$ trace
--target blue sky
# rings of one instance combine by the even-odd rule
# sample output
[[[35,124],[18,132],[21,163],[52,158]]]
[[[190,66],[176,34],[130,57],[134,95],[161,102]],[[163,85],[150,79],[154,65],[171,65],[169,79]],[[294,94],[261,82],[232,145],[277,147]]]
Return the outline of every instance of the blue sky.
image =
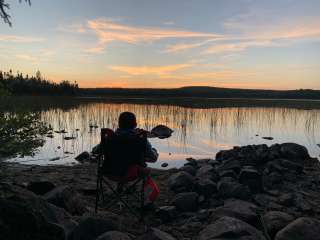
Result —
[[[295,0],[170,0],[67,0],[32,0],[32,7],[25,4],[19,4],[17,0],[7,0],[11,4],[12,28],[4,24],[0,24],[0,69],[19,71],[30,74],[40,69],[44,76],[55,81],[66,79],[77,82],[84,87],[173,87],[197,85],[207,86],[251,88],[288,89],[309,88],[320,89],[320,1],[316,0],[299,1]]]

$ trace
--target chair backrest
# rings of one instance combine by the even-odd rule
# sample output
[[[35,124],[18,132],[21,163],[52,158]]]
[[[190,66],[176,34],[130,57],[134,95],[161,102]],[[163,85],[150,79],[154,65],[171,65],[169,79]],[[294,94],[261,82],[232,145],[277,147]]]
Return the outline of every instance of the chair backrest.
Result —
[[[120,177],[126,176],[127,173],[130,166],[137,164],[142,166],[144,163],[144,157],[146,149],[147,139],[144,137],[136,135],[121,135],[114,133],[115,134],[110,134],[104,139],[103,144],[103,149],[104,161],[102,165],[102,172],[104,175],[108,175]]]

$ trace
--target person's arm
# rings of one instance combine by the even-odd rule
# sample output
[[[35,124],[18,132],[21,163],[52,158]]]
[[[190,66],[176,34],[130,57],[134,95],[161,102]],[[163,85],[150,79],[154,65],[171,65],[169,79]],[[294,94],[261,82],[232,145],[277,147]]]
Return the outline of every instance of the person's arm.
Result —
[[[145,161],[147,162],[151,162],[153,163],[157,161],[159,155],[156,149],[151,147],[153,146],[151,144],[148,140],[146,146]]]

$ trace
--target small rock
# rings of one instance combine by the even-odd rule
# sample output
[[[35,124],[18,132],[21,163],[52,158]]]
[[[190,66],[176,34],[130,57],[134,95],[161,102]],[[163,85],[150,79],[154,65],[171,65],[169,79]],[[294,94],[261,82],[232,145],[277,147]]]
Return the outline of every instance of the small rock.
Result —
[[[71,235],[71,240],[94,240],[102,234],[106,232],[117,230],[118,230],[118,227],[114,221],[108,218],[88,217],[86,217],[81,220],[79,224],[74,230]]]
[[[180,211],[195,211],[198,207],[198,201],[199,195],[195,192],[184,192],[176,195],[172,201],[172,205],[173,205]]]
[[[156,228],[151,228],[147,233],[137,238],[137,240],[176,240],[176,238],[175,238],[169,234],[160,230]]]
[[[275,138],[271,137],[262,137],[262,139],[269,140],[273,140]]]
[[[159,208],[156,213],[164,223],[168,222],[172,220],[176,217],[177,213],[177,210],[175,206],[163,206]]]
[[[243,168],[240,173],[239,178],[240,183],[244,184],[244,185],[248,186],[253,193],[258,193],[263,191],[263,187],[262,176],[256,169],[252,168]]]
[[[319,240],[320,234],[320,221],[314,218],[303,217],[297,219],[289,224],[284,228],[276,234],[275,240]]]
[[[126,234],[118,231],[111,231],[107,232],[99,236],[96,240],[128,240],[132,239]]]
[[[90,159],[90,155],[89,152],[85,151],[83,152],[76,157],[75,158],[77,161],[82,162],[83,162]]]
[[[179,172],[174,174],[168,179],[170,189],[176,193],[181,192],[192,190],[195,182],[194,177],[188,173],[183,171],[181,171]]]
[[[169,164],[167,163],[163,163],[162,162],[161,167],[164,167],[162,168],[168,167]]]
[[[76,215],[81,215],[85,212],[86,208],[85,205],[80,196],[74,189],[68,186],[59,186],[61,187],[57,187],[44,195],[44,199],[56,206],[63,208],[70,213]]]
[[[209,179],[199,179],[196,185],[197,192],[201,195],[205,195],[203,196],[208,197],[217,192],[217,186],[214,182]]]
[[[194,168],[192,165],[185,165],[183,166],[178,170],[186,172],[193,176],[195,176],[196,172],[195,166]]]
[[[234,181],[231,178],[231,181],[224,178],[218,182],[218,192],[221,197],[226,198],[238,198],[244,200],[248,200],[252,198],[252,195],[250,189],[246,186]]]

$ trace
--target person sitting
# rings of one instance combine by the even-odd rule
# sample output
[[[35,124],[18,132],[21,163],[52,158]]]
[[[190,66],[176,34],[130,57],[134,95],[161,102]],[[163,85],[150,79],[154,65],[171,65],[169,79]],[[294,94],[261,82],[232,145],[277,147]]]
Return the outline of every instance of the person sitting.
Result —
[[[118,182],[124,182],[133,181],[141,176],[145,177],[145,183],[144,187],[145,197],[144,205],[150,205],[155,201],[159,194],[159,189],[150,176],[150,170],[147,166],[147,162],[152,163],[156,162],[159,156],[156,149],[152,147],[151,143],[147,140],[146,131],[138,128],[135,114],[131,112],[124,112],[120,114],[118,122],[118,127],[114,133],[110,136],[109,143],[107,138],[107,143],[104,150],[105,156],[109,156],[110,159],[116,159],[116,161],[110,161],[109,159],[105,159],[102,167],[109,178]]]

